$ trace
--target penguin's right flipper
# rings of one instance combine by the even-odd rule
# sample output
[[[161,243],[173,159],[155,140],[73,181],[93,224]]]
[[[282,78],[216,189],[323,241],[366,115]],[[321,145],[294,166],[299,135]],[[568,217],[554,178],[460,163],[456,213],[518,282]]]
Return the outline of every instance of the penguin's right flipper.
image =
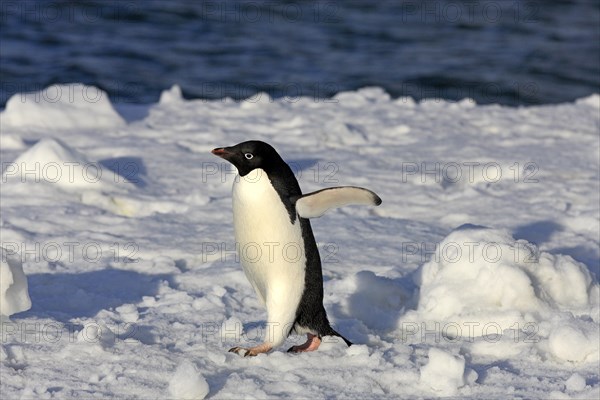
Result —
[[[336,208],[348,205],[370,205],[377,206],[381,204],[382,200],[376,193],[364,188],[348,186],[337,187],[329,188],[306,194],[293,199],[298,215],[303,218],[316,218],[322,216],[325,212],[331,208]]]

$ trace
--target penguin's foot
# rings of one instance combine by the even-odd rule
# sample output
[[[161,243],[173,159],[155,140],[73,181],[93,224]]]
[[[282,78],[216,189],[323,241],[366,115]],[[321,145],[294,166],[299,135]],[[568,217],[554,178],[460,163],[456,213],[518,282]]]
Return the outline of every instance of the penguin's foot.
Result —
[[[308,339],[306,343],[298,346],[293,346],[287,351],[290,352],[296,353],[303,352],[308,352],[317,350],[321,343],[321,339],[316,335],[308,333],[307,336]]]
[[[229,352],[232,352],[244,357],[255,356],[262,353],[268,353],[272,348],[271,344],[266,343],[261,344],[261,345],[249,348],[239,347],[230,348]]]

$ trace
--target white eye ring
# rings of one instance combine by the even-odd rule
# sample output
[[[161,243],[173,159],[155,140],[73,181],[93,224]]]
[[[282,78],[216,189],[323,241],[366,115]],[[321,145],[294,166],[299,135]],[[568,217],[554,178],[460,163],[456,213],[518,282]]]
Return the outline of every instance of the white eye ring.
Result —
[[[244,155],[246,159],[250,160],[251,159],[254,157],[253,154],[249,153],[245,153]]]

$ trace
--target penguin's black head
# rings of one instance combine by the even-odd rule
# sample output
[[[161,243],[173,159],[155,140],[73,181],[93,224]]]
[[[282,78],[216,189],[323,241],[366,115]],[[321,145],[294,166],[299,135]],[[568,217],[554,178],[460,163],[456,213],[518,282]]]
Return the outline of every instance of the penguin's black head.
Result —
[[[273,168],[276,168],[282,165],[286,165],[274,148],[270,145],[261,141],[246,141],[230,147],[224,147],[213,149],[212,153],[232,163],[238,170],[239,176],[244,176],[255,169],[260,168],[268,172]]]

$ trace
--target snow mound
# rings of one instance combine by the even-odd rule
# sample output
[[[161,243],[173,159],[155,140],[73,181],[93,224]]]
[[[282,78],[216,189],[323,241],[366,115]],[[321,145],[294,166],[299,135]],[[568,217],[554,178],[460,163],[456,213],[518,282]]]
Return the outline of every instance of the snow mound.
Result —
[[[31,309],[31,302],[28,291],[28,284],[27,279],[23,271],[22,263],[18,255],[10,252],[2,247],[0,247],[1,258],[0,269],[0,315],[7,317],[13,314]]]
[[[26,146],[22,138],[16,134],[12,133],[6,133],[2,132],[0,136],[0,145],[2,149],[9,150],[20,150],[26,148]]]
[[[600,94],[592,94],[590,96],[576,100],[575,103],[579,105],[586,105],[593,108],[597,111],[600,111]]]
[[[154,213],[181,213],[187,210],[186,206],[174,201],[157,201],[154,197],[137,194],[134,184],[119,174],[105,167],[101,163],[92,161],[84,154],[56,138],[44,138],[22,154],[13,163],[6,163],[2,177],[2,181],[8,183],[45,183],[69,192],[76,193],[82,203],[88,205],[98,207],[119,215],[130,217],[141,217],[150,215]]]
[[[584,321],[572,320],[554,326],[548,338],[549,353],[558,359],[573,362],[593,362],[598,363],[599,359],[600,345],[600,335],[598,331],[598,326],[588,323]]]
[[[81,84],[67,84],[63,85],[54,85],[38,92],[23,94],[15,94],[7,101],[5,111],[1,114],[3,128],[34,128],[57,129],[96,129],[120,127],[125,125],[125,121],[113,108],[108,97],[107,93],[98,88]]]
[[[423,385],[429,387],[442,396],[450,396],[455,395],[460,387],[464,386],[465,360],[463,357],[453,355],[442,350],[433,347],[429,349],[428,356],[429,360],[427,364],[422,367],[420,371],[420,380]]]
[[[439,244],[432,259],[421,267],[415,278],[420,287],[420,294],[417,313],[421,318],[447,322],[477,321],[484,325],[491,323],[499,324],[503,330],[508,329],[516,322],[534,319],[560,311],[569,311],[576,315],[593,315],[593,308],[597,306],[598,285],[593,283],[588,269],[582,264],[567,256],[539,252],[535,245],[523,240],[516,240],[506,231],[470,226],[463,226],[454,231]],[[476,336],[484,333],[476,328]]]
[[[172,397],[178,399],[204,399],[209,392],[209,388],[208,384],[202,375],[198,373],[195,367],[191,362],[186,360],[178,367],[174,375],[169,382],[169,392]]]
[[[20,155],[15,161],[7,165],[3,175],[3,182],[16,179],[22,182],[45,182],[57,185],[64,189],[94,189],[101,190],[109,187],[115,189],[116,185],[107,172],[99,163],[92,162],[82,153],[70,147],[61,140],[54,138],[44,138]]]
[[[183,102],[183,97],[181,87],[178,85],[173,85],[169,90],[165,90],[161,93],[159,103],[160,105],[171,104],[179,104]]]
[[[599,330],[598,325],[598,302],[599,284],[594,282],[588,269],[568,256],[539,252],[534,245],[523,240],[516,240],[506,231],[466,225],[450,233],[438,246],[431,260],[422,266],[415,276],[415,281],[420,287],[417,309],[407,312],[401,319],[400,324],[404,327],[424,322],[429,330],[433,326],[443,326],[441,333],[471,339],[477,337],[494,338],[494,342],[507,331],[522,331],[534,337],[544,351],[563,361],[594,361],[598,359]]]

